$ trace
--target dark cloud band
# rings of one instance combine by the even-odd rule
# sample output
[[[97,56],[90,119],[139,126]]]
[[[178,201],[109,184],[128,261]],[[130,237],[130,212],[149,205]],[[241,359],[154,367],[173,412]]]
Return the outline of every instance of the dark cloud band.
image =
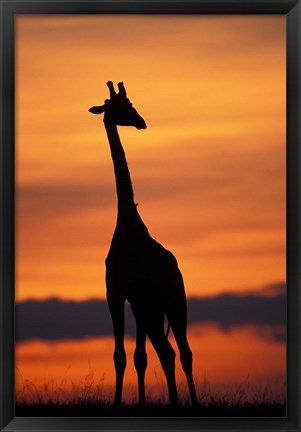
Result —
[[[87,337],[93,337],[112,336],[113,332],[109,310],[105,300],[92,300],[80,302],[66,301],[55,299],[51,299],[44,301],[28,301],[16,304],[16,342],[34,339],[54,340],[73,339],[79,339]],[[243,295],[228,294],[203,298],[189,298],[187,303],[188,311],[188,325],[213,323],[219,326],[221,330],[226,331],[234,327],[248,325],[265,328],[263,336],[276,341],[285,341],[286,313],[285,285],[277,284],[273,293],[271,293],[272,287],[267,287],[266,291],[260,291],[254,294]],[[126,334],[130,337],[135,337],[135,323],[129,306],[126,305]]]

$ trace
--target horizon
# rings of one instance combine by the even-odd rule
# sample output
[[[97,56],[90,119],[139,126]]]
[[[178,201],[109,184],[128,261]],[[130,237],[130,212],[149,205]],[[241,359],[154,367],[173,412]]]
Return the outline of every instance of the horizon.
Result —
[[[80,302],[72,300],[64,300],[56,298],[50,298],[44,301],[38,300],[32,300],[24,302],[16,303],[16,343],[28,340],[41,339],[51,341],[69,339],[81,339],[89,337],[104,337],[113,336],[113,328],[110,317],[108,305],[105,299],[91,299]],[[251,326],[269,328],[269,339],[273,341],[286,342],[286,293],[285,284],[275,287],[273,295],[271,289],[259,290],[256,296],[253,292],[248,295],[223,294],[216,296],[187,298],[187,327],[213,323],[222,331],[232,328]],[[128,337],[134,338],[136,333],[135,321],[129,304],[125,304],[125,332]],[[77,320],[73,322],[76,315]]]

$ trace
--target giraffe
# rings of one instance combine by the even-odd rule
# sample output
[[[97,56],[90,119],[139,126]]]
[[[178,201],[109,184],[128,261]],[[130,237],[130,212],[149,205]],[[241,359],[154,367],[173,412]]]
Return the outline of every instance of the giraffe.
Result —
[[[126,364],[126,355],[124,345],[124,305],[127,300],[130,304],[136,323],[136,346],[134,354],[134,364],[137,372],[139,401],[140,408],[145,406],[145,373],[147,366],[146,337],[147,335],[159,358],[166,378],[170,402],[174,407],[179,404],[175,375],[175,353],[164,331],[164,320],[166,315],[179,349],[182,367],[187,379],[192,405],[198,405],[192,370],[192,353],[187,338],[187,314],[186,297],[183,279],[174,255],[151,237],[146,226],[139,214],[134,199],[133,188],[124,150],[121,143],[117,126],[133,126],[139,129],[146,129],[146,123],[134,108],[127,96],[123,82],[118,83],[119,92],[115,93],[114,84],[110,80],[107,84],[110,94],[110,99],[105,100],[104,105],[91,107],[89,111],[94,114],[104,113],[104,123],[112,157],[116,182],[117,202],[117,221],[109,252],[106,259],[106,277],[107,299],[113,324],[115,345],[113,358],[115,367],[116,380],[114,406],[121,406],[123,380]]]

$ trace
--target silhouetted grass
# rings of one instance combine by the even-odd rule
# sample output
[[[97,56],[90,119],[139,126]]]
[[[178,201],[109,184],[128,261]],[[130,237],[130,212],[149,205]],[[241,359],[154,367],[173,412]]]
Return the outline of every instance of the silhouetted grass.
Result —
[[[24,383],[23,392],[18,392],[16,407],[16,416],[21,417],[114,417],[118,416],[125,417],[256,417],[286,417],[286,405],[284,397],[278,396],[285,393],[282,388],[277,397],[269,387],[253,389],[250,397],[248,378],[235,388],[229,389],[222,392],[214,392],[206,381],[203,385],[204,390],[198,394],[199,407],[192,407],[188,396],[182,396],[180,406],[176,409],[170,406],[166,394],[162,392],[162,397],[157,399],[147,397],[147,406],[141,409],[134,398],[129,402],[125,403],[119,408],[114,407],[111,400],[103,395],[103,380],[97,384],[94,383],[93,371],[90,371],[81,386],[74,386],[67,394],[64,388],[64,381],[58,385],[52,382],[38,388],[32,383],[27,380]]]

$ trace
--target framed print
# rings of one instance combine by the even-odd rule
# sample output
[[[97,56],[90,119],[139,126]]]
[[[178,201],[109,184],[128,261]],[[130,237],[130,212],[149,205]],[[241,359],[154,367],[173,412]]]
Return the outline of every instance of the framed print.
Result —
[[[300,70],[300,1],[155,1],[116,2],[100,1],[1,1],[1,251],[1,377],[0,412],[1,430],[238,430],[300,430]]]

